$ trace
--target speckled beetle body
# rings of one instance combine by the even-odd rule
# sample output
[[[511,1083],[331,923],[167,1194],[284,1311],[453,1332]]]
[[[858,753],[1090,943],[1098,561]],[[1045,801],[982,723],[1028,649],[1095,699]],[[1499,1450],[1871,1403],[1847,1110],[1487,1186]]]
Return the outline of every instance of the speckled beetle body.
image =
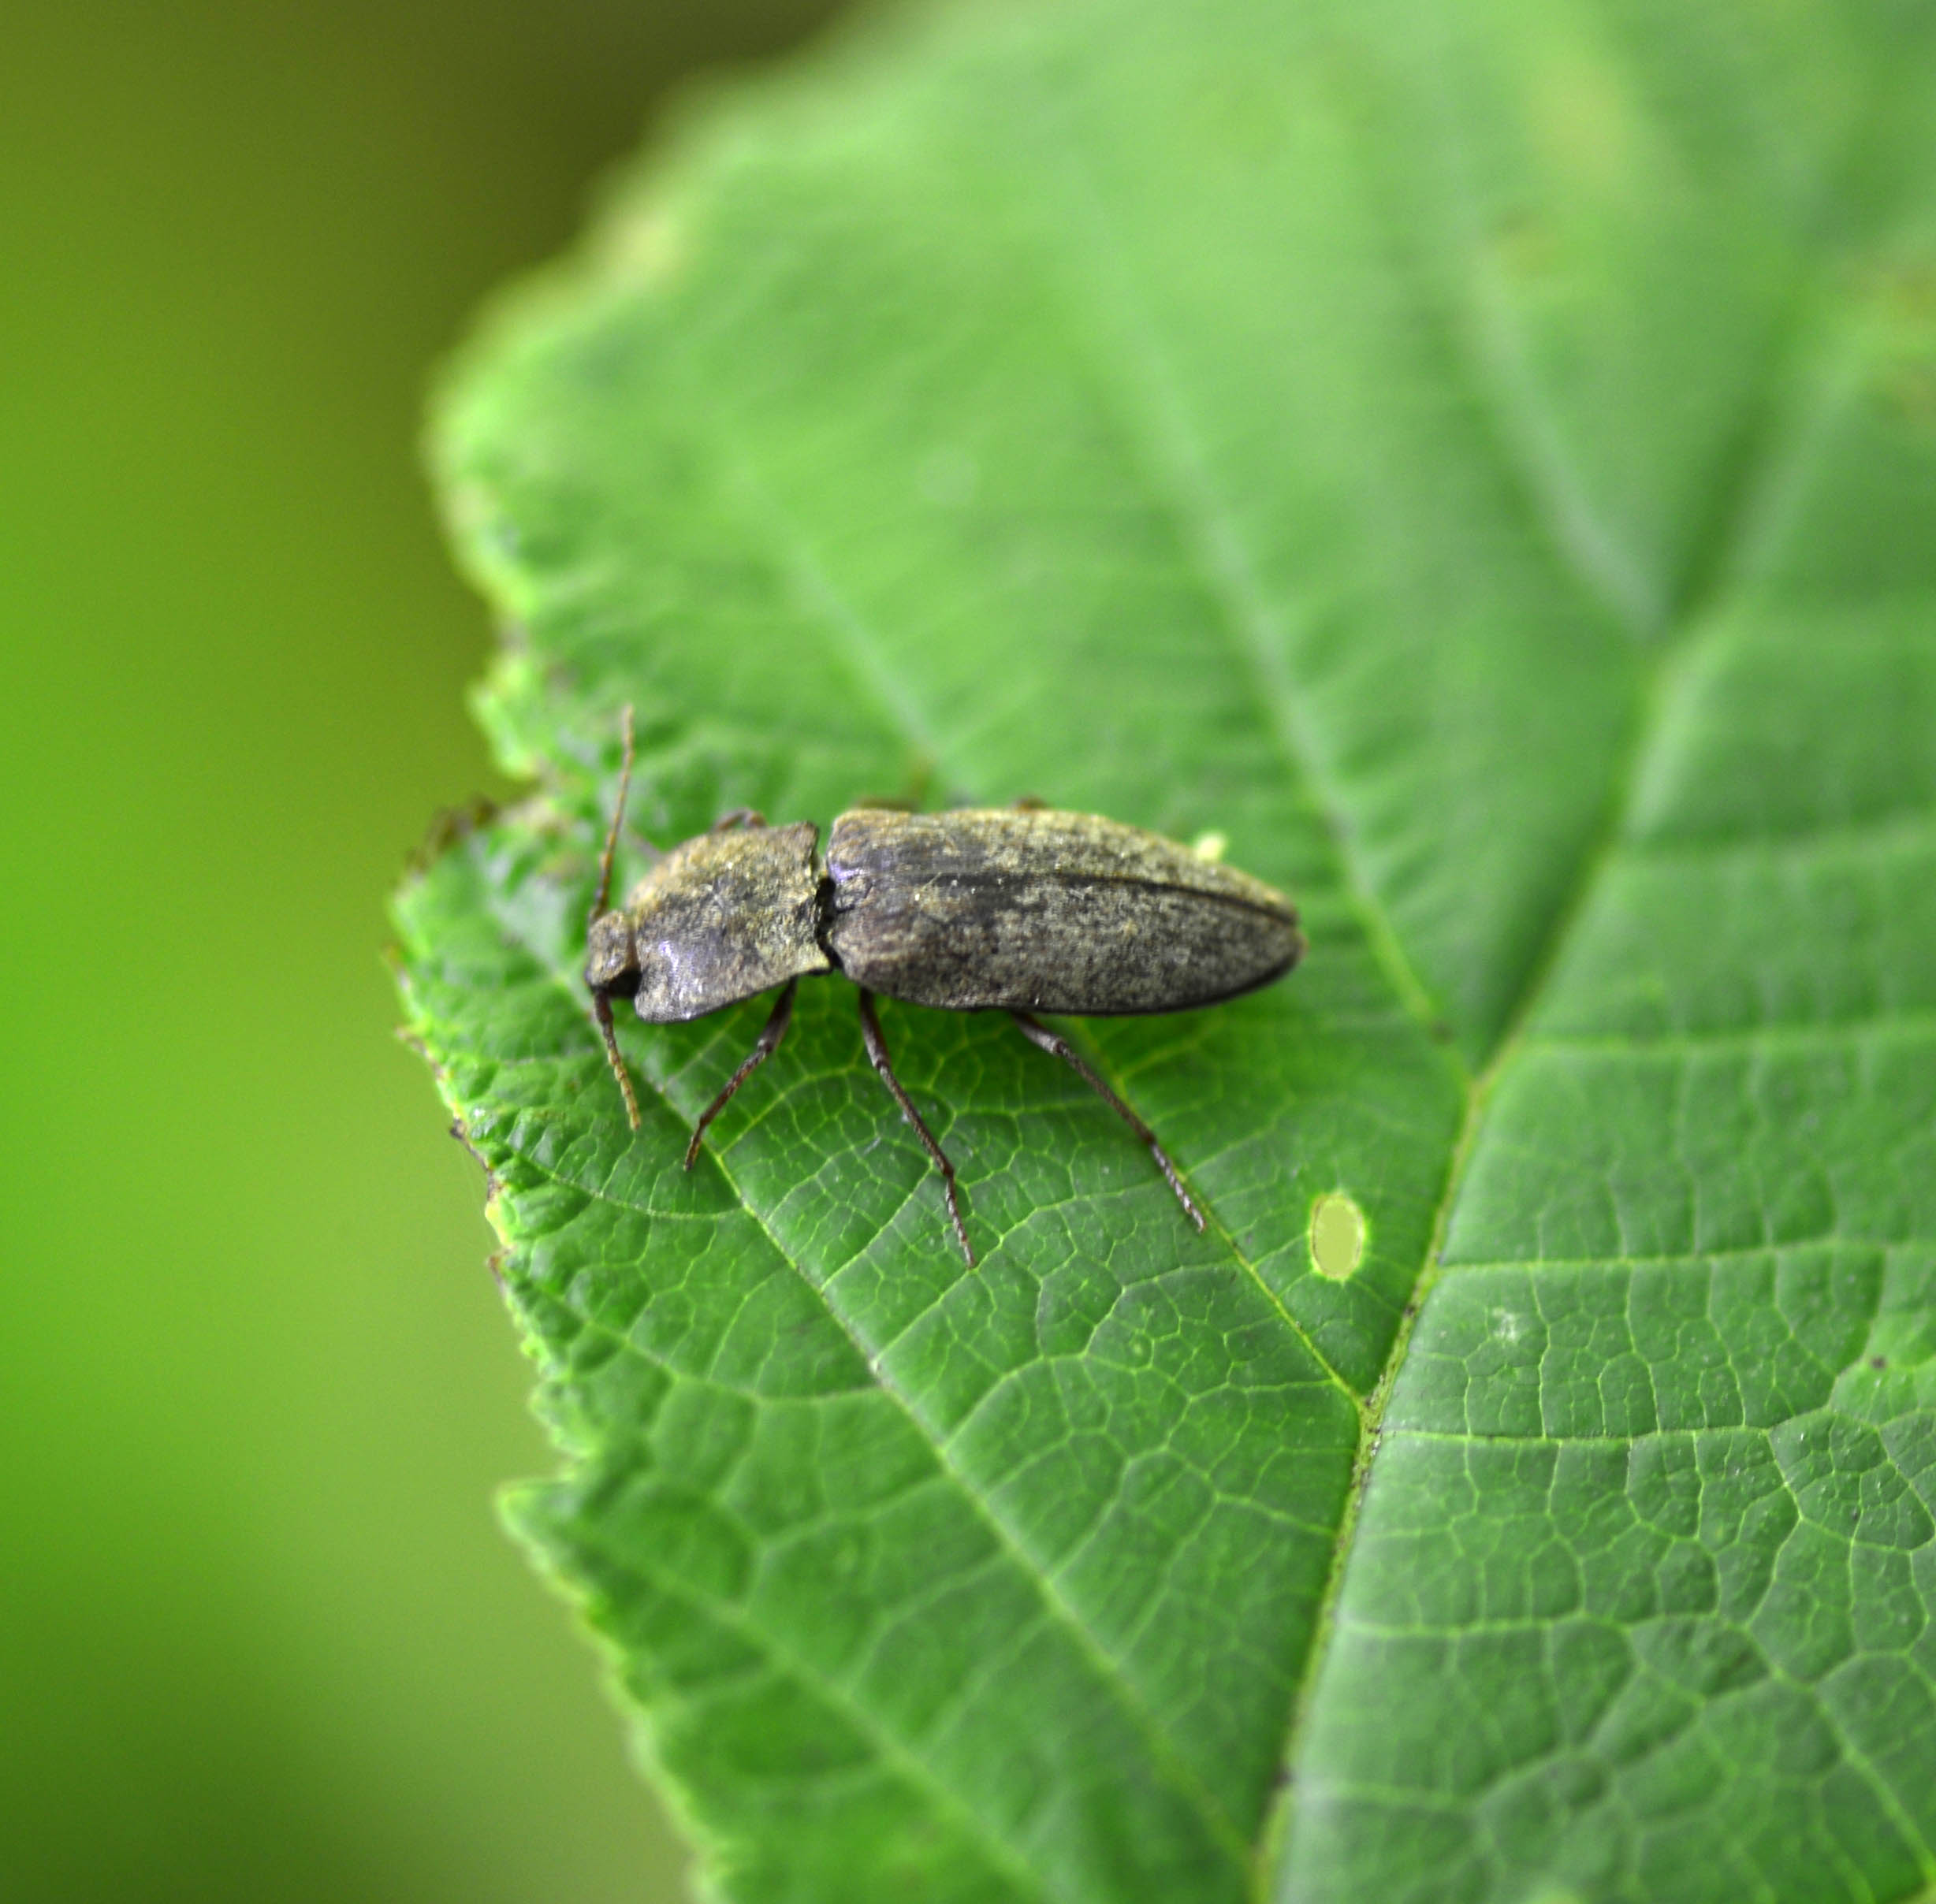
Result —
[[[697,1123],[685,1159],[691,1168],[706,1128],[754,1069],[779,1047],[800,977],[839,970],[856,983],[868,1055],[942,1176],[949,1214],[964,1256],[976,1260],[961,1214],[952,1166],[892,1071],[872,995],[951,1010],[1006,1010],[1031,1041],[1069,1063],[1137,1132],[1198,1229],[1204,1219],[1155,1136],[1064,1040],[1030,1015],[1037,1010],[1076,1016],[1160,1013],[1208,1006],[1268,984],[1291,970],[1305,949],[1294,906],[1269,886],[1157,835],[1101,818],[1027,806],[922,815],[868,807],[837,818],[821,865],[812,822],[769,828],[758,814],[739,813],[666,853],[618,909],[607,909],[611,868],[630,773],[632,739],[627,716],[624,774],[588,926],[586,978],[610,1063],[636,1129],[638,1103],[612,1031],[612,1001],[627,998],[649,1022],[682,1022],[780,987],[775,1009],[751,1052]]]

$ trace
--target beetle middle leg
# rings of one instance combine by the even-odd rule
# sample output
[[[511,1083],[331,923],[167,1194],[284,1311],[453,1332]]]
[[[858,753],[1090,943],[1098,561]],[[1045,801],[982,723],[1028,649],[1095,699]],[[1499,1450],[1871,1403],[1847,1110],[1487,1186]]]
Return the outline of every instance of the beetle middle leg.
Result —
[[[1204,1218],[1153,1131],[1121,1099],[1067,1041],[1025,1011],[1011,1010],[1009,1013],[1025,1036],[1043,1050],[1063,1060],[1121,1117],[1146,1147],[1197,1232],[1204,1229]]]
[[[694,1167],[706,1130],[751,1073],[778,1048],[791,1024],[797,980],[791,980],[783,987],[774,1006],[752,1050],[701,1116],[694,1127],[684,1159],[684,1167],[688,1172]]]
[[[873,995],[863,988],[858,990],[859,1012],[868,1057],[943,1177],[947,1207],[959,1245],[970,1267],[975,1266],[977,1260],[959,1210],[954,1168],[892,1069],[888,1051],[874,1007]]]

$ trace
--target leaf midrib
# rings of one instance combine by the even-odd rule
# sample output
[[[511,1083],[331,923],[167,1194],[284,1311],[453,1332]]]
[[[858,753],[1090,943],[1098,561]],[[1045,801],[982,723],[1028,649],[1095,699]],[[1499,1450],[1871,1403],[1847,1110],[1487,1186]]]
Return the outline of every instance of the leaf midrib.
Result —
[[[1816,288],[1805,281],[1796,286],[1753,422],[1742,431],[1709,534],[1697,540],[1681,586],[1685,592],[1670,614],[1647,666],[1606,807],[1602,831],[1569,891],[1554,908],[1537,953],[1528,965],[1496,1047],[1467,1084],[1465,1108],[1423,1263],[1379,1382],[1365,1407],[1365,1430],[1318,1623],[1307,1656],[1280,1764],[1293,1768],[1322,1672],[1355,1530],[1387,1412],[1420,1317],[1442,1271],[1444,1244],[1491,1099],[1513,1062],[1532,1041],[1528,1029],[1575,928],[1631,834],[1634,805],[1647,756],[1666,728],[1666,711],[1705,648],[1728,638],[1720,605],[1759,530],[1762,501],[1793,478],[1814,445],[1809,427],[1822,391],[1832,388],[1837,340],[1811,338]],[[1280,1818],[1261,1835],[1253,1880],[1260,1899],[1268,1892],[1270,1849],[1289,1830],[1294,1785],[1288,1789]],[[1793,376],[1798,357],[1813,344],[1826,358],[1831,373],[1811,380]],[[1772,422],[1785,386],[1797,415],[1785,452]],[[1569,538],[1558,536],[1552,544],[1572,563],[1580,559]],[[1457,322],[1441,317],[1455,344],[1463,334]],[[1473,377],[1476,392],[1490,401],[1484,378]]]

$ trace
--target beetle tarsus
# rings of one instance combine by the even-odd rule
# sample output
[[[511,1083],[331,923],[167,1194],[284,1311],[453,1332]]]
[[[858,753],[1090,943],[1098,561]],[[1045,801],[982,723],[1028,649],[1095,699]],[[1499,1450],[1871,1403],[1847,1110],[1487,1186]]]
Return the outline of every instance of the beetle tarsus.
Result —
[[[961,1214],[954,1168],[893,1072],[871,993],[864,988],[858,990],[858,1008],[868,1056],[943,1178],[946,1204],[957,1240],[970,1268],[976,1266],[977,1259]]]
[[[636,1132],[642,1126],[641,1114],[631,1079],[616,1042],[609,996],[602,991],[593,993],[593,1011],[612,1070],[620,1088],[631,1129]]]
[[[728,810],[716,820],[711,830],[713,833],[721,833],[740,828],[763,828],[768,824],[762,812],[749,807],[742,807]]]
[[[1011,1010],[1010,1015],[1026,1037],[1043,1050],[1063,1060],[1118,1114],[1146,1147],[1196,1229],[1201,1233],[1205,1228],[1204,1219],[1153,1131],[1117,1095],[1089,1064],[1063,1039],[1025,1011]]]
[[[706,1129],[752,1072],[777,1050],[790,1025],[798,980],[789,981],[782,989],[773,1010],[752,1050],[696,1122],[684,1159],[684,1168],[690,1172],[694,1166]]]

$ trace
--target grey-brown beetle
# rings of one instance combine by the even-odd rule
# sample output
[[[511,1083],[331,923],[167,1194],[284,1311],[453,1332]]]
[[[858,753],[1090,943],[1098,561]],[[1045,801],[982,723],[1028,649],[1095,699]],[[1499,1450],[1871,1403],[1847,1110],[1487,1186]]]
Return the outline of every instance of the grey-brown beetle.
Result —
[[[1106,820],[1033,805],[924,814],[862,807],[836,819],[823,865],[815,863],[818,827],[811,821],[775,827],[743,809],[665,853],[620,909],[607,909],[612,868],[632,768],[632,730],[627,709],[622,780],[588,923],[586,979],[607,1054],[635,1130],[640,1124],[637,1100],[614,1035],[612,1000],[627,997],[649,1023],[689,1021],[778,986],[780,995],[754,1047],[698,1120],[684,1159],[691,1170],[709,1124],[786,1035],[799,977],[839,970],[855,981],[867,1054],[942,1177],[948,1213],[967,1263],[976,1262],[959,1208],[953,1167],[892,1071],[873,995],[947,1010],[1005,1010],[1032,1043],[1067,1062],[1141,1140],[1197,1229],[1204,1219],[1156,1136],[1066,1042],[1031,1014],[1039,1011],[1077,1016],[1162,1013],[1208,1006],[1267,984],[1292,969],[1305,948],[1294,906],[1272,887],[1155,835]]]

